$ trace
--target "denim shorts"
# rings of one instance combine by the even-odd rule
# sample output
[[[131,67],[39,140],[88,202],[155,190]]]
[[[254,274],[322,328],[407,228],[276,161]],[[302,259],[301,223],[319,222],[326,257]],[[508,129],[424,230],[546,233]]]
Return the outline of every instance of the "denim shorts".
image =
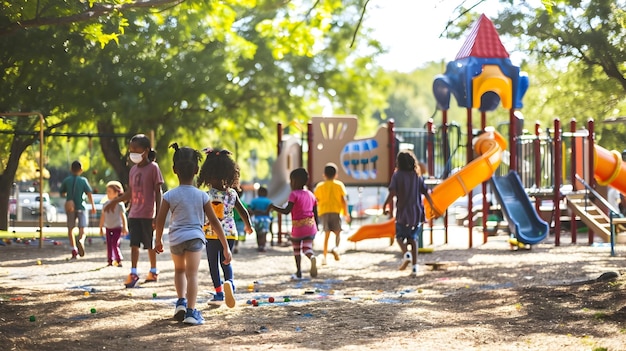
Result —
[[[203,251],[205,244],[202,239],[197,238],[189,240],[177,245],[171,246],[170,249],[171,254],[179,256],[184,254],[185,251],[194,252]]]
[[[417,241],[422,231],[422,225],[421,223],[417,225],[413,226],[397,223],[396,224],[396,239],[399,241],[409,240],[413,240]]]

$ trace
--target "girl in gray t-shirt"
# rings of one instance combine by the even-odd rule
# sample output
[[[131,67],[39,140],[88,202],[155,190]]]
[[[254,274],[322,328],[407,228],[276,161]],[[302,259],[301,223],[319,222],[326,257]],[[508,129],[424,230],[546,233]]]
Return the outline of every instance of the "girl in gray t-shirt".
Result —
[[[126,235],[128,232],[126,212],[125,206],[122,202],[118,202],[115,206],[112,212],[102,211],[100,219],[100,236],[106,238],[108,267],[113,265],[121,267],[122,263],[123,256],[120,248],[122,235]],[[105,205],[112,199],[116,198],[124,192],[123,188],[120,182],[116,181],[111,181],[107,183],[106,192],[108,200]]]

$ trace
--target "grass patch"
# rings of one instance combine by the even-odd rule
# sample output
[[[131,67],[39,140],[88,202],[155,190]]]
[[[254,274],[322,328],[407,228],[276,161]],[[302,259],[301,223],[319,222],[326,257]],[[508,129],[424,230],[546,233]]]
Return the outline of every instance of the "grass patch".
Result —
[[[27,239],[38,238],[40,237],[39,228],[34,228],[33,230],[21,228],[16,228],[14,233],[13,229],[6,231],[0,231],[0,239],[7,239],[20,238]],[[43,238],[67,238],[67,228],[59,227],[43,227]],[[85,231],[88,237],[92,237],[99,236],[99,232],[97,228],[86,228]],[[75,228],[73,232],[77,235],[79,230]]]

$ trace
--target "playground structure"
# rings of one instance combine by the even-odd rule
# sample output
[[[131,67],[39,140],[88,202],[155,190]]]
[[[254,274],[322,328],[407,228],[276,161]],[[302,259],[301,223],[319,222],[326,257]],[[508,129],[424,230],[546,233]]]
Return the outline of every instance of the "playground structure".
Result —
[[[311,175],[311,185],[321,180],[319,171],[327,161],[341,165],[339,176],[347,185],[356,184],[386,186],[393,171],[393,161],[401,145],[410,144],[419,160],[427,165],[429,183],[434,185],[432,194],[434,206],[424,205],[427,215],[432,243],[433,230],[444,230],[444,243],[448,242],[448,207],[459,198],[467,197],[467,226],[469,233],[469,247],[473,247],[473,232],[476,218],[482,218],[483,244],[488,239],[487,220],[491,210],[501,211],[513,241],[523,247],[539,243],[551,232],[555,237],[555,245],[560,245],[562,222],[567,221],[573,243],[577,242],[577,220],[588,226],[588,244],[594,243],[596,233],[598,238],[613,245],[626,239],[617,233],[624,221],[618,210],[612,208],[595,187],[610,185],[626,195],[626,166],[618,152],[606,150],[594,143],[594,121],[589,120],[585,129],[579,130],[575,121],[570,122],[570,131],[564,131],[558,118],[554,120],[554,126],[544,131],[535,123],[534,135],[522,132],[524,119],[519,110],[523,107],[522,99],[529,85],[528,76],[512,64],[492,22],[483,14],[474,25],[455,61],[449,63],[445,73],[434,78],[433,89],[443,119],[437,129],[433,120],[429,120],[425,129],[395,129],[392,121],[381,128],[374,138],[353,141],[356,117],[313,118],[307,131],[308,152],[307,167]],[[378,237],[389,237],[393,243],[393,219],[363,226],[349,240],[355,241]],[[486,113],[500,106],[509,110],[508,141],[499,133],[489,130]],[[447,115],[452,95],[467,112],[466,132],[461,135],[459,126],[448,122]],[[477,136],[472,123],[474,108],[480,111],[480,130]],[[279,124],[278,156],[280,160],[283,143],[282,128]],[[474,197],[480,191],[483,205],[474,206]],[[282,184],[288,186],[288,173],[292,169],[284,169]],[[451,132],[456,132],[457,138],[455,142]],[[296,167],[304,164],[300,153],[300,162]],[[453,174],[454,166],[461,168]]]
[[[541,136],[538,124],[535,129],[535,137],[522,135],[523,119],[517,110],[523,106],[522,99],[529,85],[527,75],[512,65],[492,22],[483,14],[474,25],[466,41],[454,61],[448,64],[445,74],[436,77],[432,87],[439,107],[442,111],[444,130],[447,124],[447,112],[451,95],[455,97],[459,106],[467,108],[466,160],[468,164],[451,180],[445,180],[434,188],[433,195],[444,192],[449,199],[460,194],[468,196],[468,210],[469,246],[472,247],[473,209],[473,190],[476,182],[464,182],[477,180],[479,174],[491,176],[491,190],[516,242],[523,244],[535,244],[546,238],[550,226],[541,218],[540,211],[545,198],[551,201],[549,221],[553,229],[556,245],[560,244],[561,221],[562,217],[560,204],[564,199],[572,210],[569,217],[571,223],[572,241],[576,241],[576,220],[580,218],[589,228],[589,243],[593,242],[593,232],[598,232],[603,240],[614,238],[614,226],[609,230],[596,220],[606,209],[598,211],[596,215],[590,215],[589,195],[579,192],[581,182],[576,180],[577,174],[583,174],[591,185],[585,192],[593,191],[594,177],[603,185],[612,185],[624,194],[624,180],[619,177],[624,165],[618,157],[619,153],[609,152],[593,143],[593,122],[589,122],[588,131],[577,132],[575,122],[571,123],[571,133],[563,134],[557,118],[552,135]],[[485,131],[487,127],[487,112],[496,109],[500,103],[509,110],[509,144],[508,161],[505,156],[499,166],[485,160],[485,155],[495,156],[482,151],[481,143],[484,137],[477,137],[474,149],[481,157],[473,161],[472,148],[473,137],[472,110],[477,108],[481,114],[481,130]],[[485,243],[487,239],[486,222],[491,205],[487,200],[487,184],[482,181],[482,223]],[[570,164],[571,170],[569,179],[563,177],[562,170],[567,165],[563,158],[563,136],[570,138],[567,151],[571,152]],[[582,197],[586,199],[584,211],[574,204],[574,197]],[[429,211],[427,206],[426,215],[431,218],[435,215],[445,215],[440,208]],[[609,217],[617,216],[615,209],[609,209]],[[495,134],[500,150],[504,143]],[[476,168],[483,164],[482,171]],[[551,180],[546,185],[542,180]],[[444,226],[447,231],[447,217]]]
[[[393,121],[379,128],[373,137],[365,138],[355,138],[357,130],[357,116],[337,116],[335,117],[313,117],[307,125],[307,137],[304,141],[293,135],[283,135],[283,124],[277,124],[278,141],[277,146],[277,158],[272,169],[272,180],[268,186],[269,196],[274,204],[281,204],[287,201],[290,192],[289,175],[292,170],[305,165],[302,148],[305,143],[308,147],[306,164],[309,174],[308,188],[312,189],[314,185],[323,180],[323,170],[326,163],[333,162],[338,166],[338,178],[342,180],[346,186],[387,186],[393,171],[396,150],[393,132]],[[278,243],[282,243],[282,222],[279,216],[278,225]],[[389,230],[380,233],[383,237],[389,235]]]

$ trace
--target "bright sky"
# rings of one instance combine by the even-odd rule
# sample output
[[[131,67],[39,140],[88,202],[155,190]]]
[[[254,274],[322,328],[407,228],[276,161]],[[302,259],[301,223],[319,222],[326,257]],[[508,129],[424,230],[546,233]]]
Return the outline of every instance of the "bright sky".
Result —
[[[453,19],[453,10],[465,0],[370,0],[367,9],[368,16],[366,25],[374,30],[373,36],[385,46],[389,52],[380,58],[379,62],[385,69],[406,72],[411,71],[430,61],[438,61],[443,59],[446,63],[453,60],[460,49],[466,37],[456,41],[439,38],[449,20]],[[473,10],[479,13],[483,13],[492,19],[497,15],[498,10],[501,6],[497,0],[487,0]],[[512,49],[504,42],[505,46],[510,54]],[[469,0],[465,6],[475,2]]]

